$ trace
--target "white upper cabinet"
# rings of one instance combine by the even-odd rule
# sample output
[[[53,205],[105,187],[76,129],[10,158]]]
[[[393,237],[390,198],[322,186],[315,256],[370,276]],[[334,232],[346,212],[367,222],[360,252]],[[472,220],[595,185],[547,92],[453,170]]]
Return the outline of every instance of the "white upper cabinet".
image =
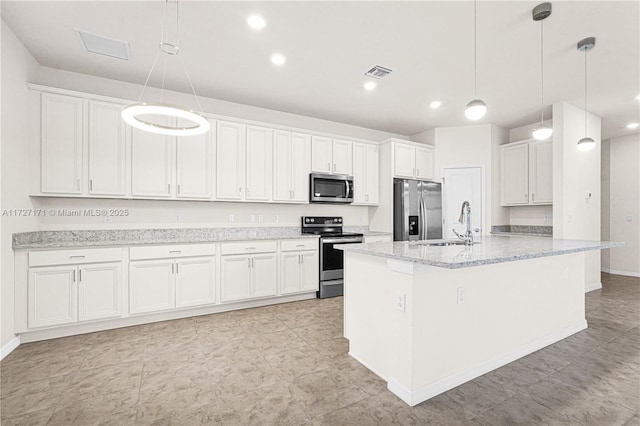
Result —
[[[333,165],[332,172],[336,174],[349,175],[353,173],[352,167],[353,155],[353,142],[341,140],[333,139]]]
[[[379,203],[379,157],[378,146],[374,145],[358,143],[353,143],[353,167],[354,189],[354,204],[375,205]]]
[[[83,100],[75,97],[54,94],[42,93],[41,103],[41,192],[46,193],[73,194],[82,194],[84,189],[82,184],[83,172],[83,133],[84,113]]]
[[[537,141],[530,145],[530,178],[531,204],[552,204],[553,200],[553,159],[552,155],[553,147],[552,140],[547,141]]]
[[[216,174],[216,183],[217,187],[216,196],[218,199],[243,200],[245,156],[245,136],[246,126],[239,123],[219,121],[217,125]]]
[[[433,148],[416,147],[415,156],[415,165],[416,169],[415,174],[416,178],[422,180],[435,180],[434,165],[434,152]]]
[[[247,126],[246,133],[246,183],[245,200],[268,201],[272,198],[272,161],[273,149],[272,145],[273,137],[273,130],[268,128],[255,126]]]
[[[312,171],[316,173],[331,173],[333,169],[333,142],[331,138],[316,136],[312,136]]]
[[[132,132],[132,195],[142,197],[153,197],[170,198],[173,190],[171,183],[173,179],[172,175],[174,158],[174,137],[142,131],[134,128]],[[170,120],[165,117],[157,117],[153,120],[168,126]]]
[[[308,197],[309,179],[311,156],[311,137],[307,135],[278,130],[274,130],[274,135],[273,158],[273,201],[298,202],[303,203],[308,202]]]
[[[123,105],[90,100],[89,105],[89,194],[100,196],[118,196],[122,197],[126,195],[126,126],[120,115]]]
[[[400,142],[393,142],[394,164],[394,177],[424,180],[435,180],[434,163],[434,148],[426,145],[412,144]]]
[[[500,178],[501,184],[501,205],[506,206],[541,204],[552,204],[552,141],[535,141],[531,140],[507,144],[500,147],[501,160],[500,167],[501,174]]]
[[[213,152],[215,145],[215,123],[212,121],[210,131],[204,134],[192,136],[176,137],[176,192],[175,194],[177,198],[199,199],[209,199],[212,197],[213,173]]]

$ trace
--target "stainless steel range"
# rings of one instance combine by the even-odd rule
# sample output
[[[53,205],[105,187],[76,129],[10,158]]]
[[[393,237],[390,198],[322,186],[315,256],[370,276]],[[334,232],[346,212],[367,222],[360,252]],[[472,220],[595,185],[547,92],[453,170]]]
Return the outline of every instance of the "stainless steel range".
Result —
[[[320,253],[320,278],[320,289],[317,293],[317,298],[326,298],[339,296],[343,296],[344,274],[343,250],[334,249],[334,245],[341,244],[363,243],[363,234],[343,232],[343,221],[342,217],[315,217],[302,217],[302,233],[320,235],[319,243]]]

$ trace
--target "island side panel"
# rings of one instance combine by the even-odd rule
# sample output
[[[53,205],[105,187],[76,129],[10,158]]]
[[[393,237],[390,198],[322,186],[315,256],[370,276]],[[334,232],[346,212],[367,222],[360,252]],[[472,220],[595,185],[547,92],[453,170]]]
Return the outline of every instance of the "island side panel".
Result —
[[[563,255],[458,269],[446,269],[417,264],[413,278],[412,320],[413,340],[411,395],[411,406],[586,328],[584,295],[585,253]],[[464,302],[458,303],[458,288],[464,288]]]
[[[401,294],[406,295],[407,302],[412,299],[413,276],[405,273],[390,270],[386,258],[372,256],[345,251],[345,277],[344,294],[345,316],[345,336],[349,341],[349,354],[384,380],[389,381],[391,374],[393,379],[405,383],[411,383],[412,330],[411,303],[406,303],[405,312],[398,310],[396,306],[397,296]]]

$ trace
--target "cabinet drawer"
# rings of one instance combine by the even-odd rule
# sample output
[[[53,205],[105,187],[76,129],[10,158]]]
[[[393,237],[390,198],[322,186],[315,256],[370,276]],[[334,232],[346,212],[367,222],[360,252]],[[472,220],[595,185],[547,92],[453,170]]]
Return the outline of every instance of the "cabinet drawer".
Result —
[[[281,251],[288,251],[309,250],[318,249],[319,245],[318,240],[314,238],[308,238],[310,239],[290,240],[285,240],[281,242]]]
[[[368,243],[387,242],[392,242],[393,238],[392,239],[392,235],[378,235],[374,236],[365,236],[364,239],[364,243]]]
[[[215,255],[215,244],[194,244],[192,245],[167,245],[161,246],[131,247],[130,250],[130,260],[158,259],[161,258],[174,258],[200,256],[206,256]]]
[[[241,242],[225,243],[221,244],[221,255],[242,254],[246,254],[266,252],[273,252],[277,251],[277,241],[256,241],[250,242],[245,241]]]
[[[38,266],[94,263],[121,261],[122,257],[122,248],[105,248],[103,249],[84,249],[29,252],[29,266],[32,267]]]

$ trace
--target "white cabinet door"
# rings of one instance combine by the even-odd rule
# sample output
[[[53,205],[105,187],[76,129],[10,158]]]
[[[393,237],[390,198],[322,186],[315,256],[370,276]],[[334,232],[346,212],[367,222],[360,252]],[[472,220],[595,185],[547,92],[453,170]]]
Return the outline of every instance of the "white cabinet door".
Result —
[[[242,255],[230,255],[221,257],[221,301],[225,302],[246,299],[251,297],[251,260],[250,256]]]
[[[133,128],[132,133],[132,195],[140,197],[156,197],[169,198],[173,193],[171,188],[173,164],[173,149],[174,137],[147,132]],[[170,121],[166,118],[160,117],[156,120],[168,125]]]
[[[309,199],[309,180],[311,157],[311,138],[309,135],[293,133],[291,141],[292,145],[292,161],[291,165],[292,171],[291,183],[292,193],[292,200],[297,202],[308,203]]]
[[[58,325],[76,322],[78,318],[77,305],[77,269],[75,265],[58,266],[37,268],[30,268],[28,284],[28,326],[31,328]]]
[[[300,291],[319,291],[319,262],[318,251],[305,251],[300,253],[302,259],[301,264],[300,287]]]
[[[552,204],[553,200],[553,186],[552,173],[553,169],[552,152],[552,141],[544,141],[542,142],[534,142],[530,144],[529,149],[531,159],[530,168],[531,166],[530,183],[530,199],[532,204]]]
[[[252,256],[251,266],[252,280],[251,297],[258,297],[273,296],[277,294],[277,261],[275,253],[266,253],[264,254],[257,254]]]
[[[366,151],[366,144],[354,143],[353,146],[353,175],[354,183],[353,181],[354,203],[362,204],[367,202],[367,198],[366,196],[369,185],[367,179],[367,173],[366,168],[367,164]]]
[[[126,156],[125,123],[121,116],[122,105],[93,101],[89,101],[89,194],[105,196],[126,196]]]
[[[215,257],[210,257],[198,258],[179,259],[175,261],[176,295],[176,307],[183,307],[210,304],[215,303]]]
[[[81,321],[120,317],[122,314],[121,302],[122,298],[121,294],[122,290],[122,270],[121,263],[105,263],[103,264],[95,264],[83,265],[79,267],[78,286],[78,320]]]
[[[193,136],[176,137],[176,171],[177,183],[176,194],[177,198],[208,199],[212,198],[212,168],[215,131],[211,130],[204,134]],[[215,129],[215,123],[211,122],[211,129]]]
[[[415,178],[415,149],[413,146],[400,143],[394,143],[394,176],[401,178]]]
[[[159,311],[173,308],[175,306],[174,279],[173,275],[174,265],[173,260],[152,260],[150,261],[138,261],[130,262],[130,279],[129,283],[130,289],[130,313],[135,314]]]
[[[415,169],[415,174],[417,179],[431,180],[435,180],[434,165],[434,149],[428,148],[416,147],[415,161],[416,163]]]
[[[272,146],[273,130],[268,128],[253,126],[247,126],[246,133],[246,186],[245,199],[249,200],[264,201],[270,200],[272,196],[272,159],[273,151]]]
[[[333,173],[337,174],[350,175],[352,174],[353,151],[352,153],[353,142],[340,140],[333,139]]]
[[[273,138],[273,174],[274,178],[273,183],[273,200],[278,201],[291,201],[293,197],[292,180],[293,154],[292,135],[290,132],[275,130]]]
[[[501,147],[501,201],[502,205],[520,205],[529,203],[529,176],[528,143],[512,145]]]
[[[331,173],[333,169],[333,142],[331,138],[329,138],[318,136],[312,136],[312,171],[316,173]]]
[[[226,199],[239,200],[243,199],[245,155],[245,131],[246,126],[238,123],[218,121],[217,125],[216,162],[216,197],[219,199]]]
[[[372,145],[366,145],[365,151],[366,153],[366,184],[367,182],[366,191],[366,202],[369,204],[379,204],[379,153],[378,146]]]
[[[75,97],[42,93],[41,107],[41,192],[46,193],[80,194],[84,191],[81,182],[82,176],[83,146],[83,100]]]
[[[285,294],[294,293],[300,291],[301,284],[300,280],[301,276],[301,256],[300,252],[285,252],[281,254],[280,294]]]

